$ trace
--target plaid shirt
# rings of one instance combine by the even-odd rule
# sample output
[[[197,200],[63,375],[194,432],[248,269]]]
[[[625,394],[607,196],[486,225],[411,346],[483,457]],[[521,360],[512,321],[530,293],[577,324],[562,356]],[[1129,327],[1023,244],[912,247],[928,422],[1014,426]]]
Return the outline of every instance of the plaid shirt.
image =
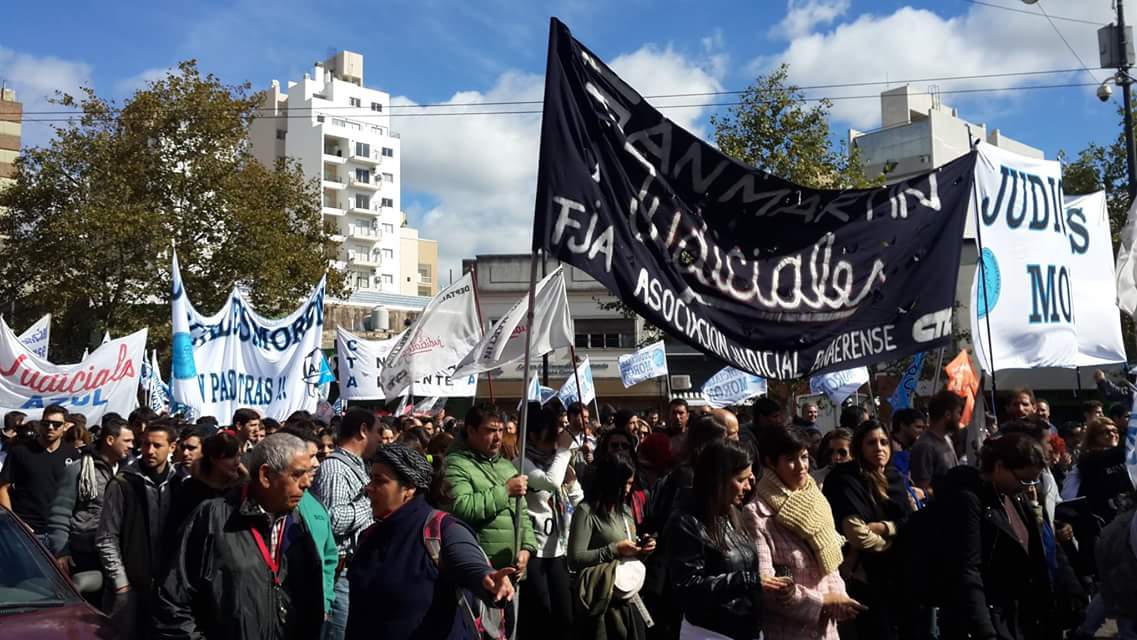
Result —
[[[775,566],[789,567],[795,583],[795,591],[788,603],[783,604],[773,599],[765,600],[762,626],[764,640],[838,640],[838,635],[836,622],[821,623],[821,616],[823,595],[827,593],[845,593],[845,585],[838,571],[822,576],[816,556],[805,541],[775,520],[774,511],[760,499],[756,498],[743,509],[743,524],[756,543],[760,576],[775,576]]]
[[[358,455],[338,447],[318,468],[315,479],[310,489],[313,495],[321,502],[328,512],[334,539],[340,556],[350,556],[354,551],[359,534],[373,523],[371,504],[363,490],[370,476],[363,461]]]

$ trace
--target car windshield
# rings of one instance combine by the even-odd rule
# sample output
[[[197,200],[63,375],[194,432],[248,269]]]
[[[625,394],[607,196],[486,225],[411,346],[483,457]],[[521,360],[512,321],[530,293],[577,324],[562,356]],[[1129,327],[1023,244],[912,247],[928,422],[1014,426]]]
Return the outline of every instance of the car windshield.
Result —
[[[47,556],[32,538],[30,533],[16,522],[12,515],[0,509],[0,615],[31,608],[41,608],[58,606],[77,601],[77,597]]]

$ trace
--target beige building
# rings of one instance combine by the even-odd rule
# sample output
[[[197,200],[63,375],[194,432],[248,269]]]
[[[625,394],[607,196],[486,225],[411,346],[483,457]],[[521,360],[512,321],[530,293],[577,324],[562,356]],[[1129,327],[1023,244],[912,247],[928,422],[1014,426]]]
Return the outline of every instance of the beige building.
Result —
[[[8,88],[2,88],[0,92],[0,189],[11,182],[15,172],[14,164],[21,147],[21,136],[22,104],[16,100],[15,92]]]
[[[404,295],[432,297],[438,293],[438,244],[436,240],[420,238],[416,229],[406,226],[405,213],[403,223],[400,229],[400,293]]]
[[[971,123],[959,117],[957,110],[942,103],[936,90],[914,91],[910,84],[881,92],[881,128],[866,132],[849,130],[849,146],[860,151],[866,172],[870,175],[885,174],[888,182],[895,182],[932,170],[966,154],[974,140],[983,140],[994,146],[1032,158],[1043,158],[1043,151],[1011,139],[996,129],[989,131],[986,124]]]

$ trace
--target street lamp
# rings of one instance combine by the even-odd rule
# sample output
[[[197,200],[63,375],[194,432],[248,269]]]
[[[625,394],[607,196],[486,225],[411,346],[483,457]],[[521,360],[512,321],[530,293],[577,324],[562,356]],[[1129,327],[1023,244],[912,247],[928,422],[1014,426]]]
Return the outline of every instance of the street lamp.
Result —
[[[1123,0],[1115,0],[1117,20],[1115,24],[1106,25],[1098,30],[1099,55],[1101,68],[1117,69],[1116,73],[1101,84],[1097,90],[1097,97],[1104,102],[1108,101],[1112,95],[1111,81],[1122,88],[1124,129],[1125,137],[1128,180],[1127,188],[1131,204],[1137,197],[1137,153],[1135,149],[1132,116],[1131,87],[1133,78],[1128,71],[1135,63],[1133,45],[1132,28],[1125,25]],[[1022,0],[1023,4],[1034,5],[1039,0]]]

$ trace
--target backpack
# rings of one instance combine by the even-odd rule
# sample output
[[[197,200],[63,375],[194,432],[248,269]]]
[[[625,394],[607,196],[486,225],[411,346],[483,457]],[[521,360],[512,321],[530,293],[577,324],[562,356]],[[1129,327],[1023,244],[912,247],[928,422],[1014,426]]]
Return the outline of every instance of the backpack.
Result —
[[[456,600],[468,624],[477,631],[478,637],[482,640],[505,640],[511,636],[508,630],[508,622],[503,609],[488,605],[478,597],[461,587],[456,587]],[[424,524],[423,531],[423,542],[435,566],[441,573],[442,567],[441,551],[442,547],[442,523],[448,514],[442,511],[432,509]],[[487,565],[493,566],[482,551]]]

